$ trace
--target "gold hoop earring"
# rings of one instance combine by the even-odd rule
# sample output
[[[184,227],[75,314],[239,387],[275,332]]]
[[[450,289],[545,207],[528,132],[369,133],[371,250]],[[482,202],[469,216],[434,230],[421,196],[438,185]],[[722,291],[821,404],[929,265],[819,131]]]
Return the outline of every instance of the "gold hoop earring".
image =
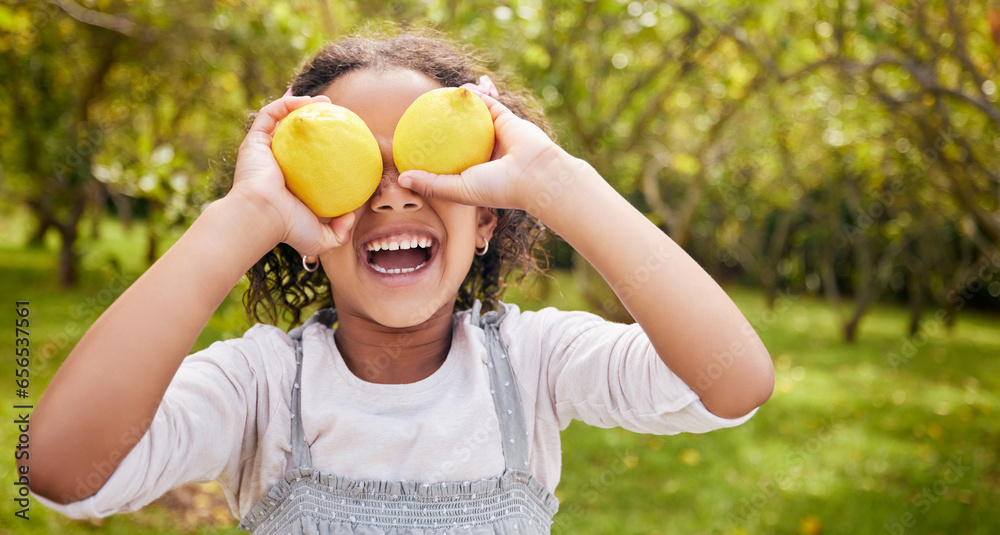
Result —
[[[307,256],[303,254],[302,259],[303,268],[308,272],[314,272],[318,269],[320,264],[318,258],[313,262],[307,262]]]
[[[476,256],[481,256],[485,255],[488,250],[489,246],[489,244],[488,240],[484,238],[485,245],[484,246],[481,250],[477,247],[475,251]]]

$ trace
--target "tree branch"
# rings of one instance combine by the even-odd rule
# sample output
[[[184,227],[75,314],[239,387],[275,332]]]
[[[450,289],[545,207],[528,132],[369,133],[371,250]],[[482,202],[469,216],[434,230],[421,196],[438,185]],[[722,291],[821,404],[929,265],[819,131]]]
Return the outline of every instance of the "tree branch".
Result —
[[[854,74],[860,71],[871,72],[878,67],[884,65],[896,65],[909,71],[912,76],[922,87],[924,91],[932,94],[949,96],[967,103],[982,111],[994,124],[1000,127],[1000,111],[983,98],[977,98],[956,89],[952,89],[941,85],[935,77],[933,67],[910,59],[905,59],[883,56],[874,60],[867,64],[863,63],[844,61],[840,63],[841,68],[849,74]]]
[[[970,57],[968,51],[966,28],[962,24],[952,2],[944,2],[948,12],[948,22],[955,39],[954,50],[960,62],[973,79],[980,92],[983,92],[982,88],[985,81],[983,77]]]
[[[637,143],[640,138],[648,134],[647,129],[650,123],[657,117],[661,116],[661,109],[663,104],[669,96],[673,94],[678,87],[678,84],[668,84],[663,90],[654,97],[651,104],[646,105],[645,110],[636,120],[630,134],[629,138],[624,144],[625,147],[630,147]],[[698,57],[690,56],[685,58],[678,70],[675,81],[681,80],[686,74],[690,72],[700,57],[714,47],[715,40],[709,48],[699,49],[696,53]],[[605,128],[610,127],[610,118],[608,124]]]
[[[675,63],[672,59],[663,58],[659,64],[652,67],[645,72],[636,77],[630,90],[624,93],[624,98],[619,101],[615,111],[597,128],[601,131],[610,128],[611,124],[615,121],[642,96],[641,90],[655,81],[667,68]],[[682,52],[682,56],[686,56],[681,62],[678,78],[689,70],[695,54],[690,52],[702,30],[696,19],[691,19],[691,27],[686,33],[684,37],[685,46]],[[712,49],[718,40],[717,36],[709,46],[704,48],[708,50]],[[669,86],[662,94],[668,94],[672,91]]]
[[[82,23],[107,29],[119,33],[128,37],[136,37],[139,28],[137,24],[122,16],[109,14],[88,9],[78,4],[72,0],[49,0],[49,2],[57,6],[74,19]]]

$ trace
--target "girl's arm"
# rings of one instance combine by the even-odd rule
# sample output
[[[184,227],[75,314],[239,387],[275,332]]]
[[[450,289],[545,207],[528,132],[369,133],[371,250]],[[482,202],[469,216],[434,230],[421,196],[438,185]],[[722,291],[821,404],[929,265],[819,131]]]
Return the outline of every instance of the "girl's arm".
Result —
[[[493,161],[471,168],[460,175],[445,176],[411,171],[400,177],[399,183],[427,196],[436,196],[475,205],[526,209],[567,241],[600,272],[648,336],[661,359],[699,395],[705,407],[718,416],[732,418],[743,416],[767,401],[773,389],[773,369],[770,357],[751,325],[715,281],[692,258],[613,189],[589,164],[573,157],[554,144],[539,128],[517,117],[496,100],[483,95],[493,115],[497,134],[497,147]]]
[[[247,270],[282,240],[308,254],[338,245],[354,219],[349,216],[324,226],[284,188],[282,175],[270,152],[270,134],[278,121],[294,109],[310,102],[308,97],[284,97],[262,109],[241,146],[232,190],[226,197],[213,203],[169,250],[102,314],[72,351],[51,382],[32,417],[32,443],[29,456],[31,490],[58,503],[68,503],[94,495],[147,430],[170,381],[212,314]]]
[[[769,399],[773,388],[773,367],[768,353],[753,328],[724,291],[685,251],[623,198],[589,165],[562,153],[547,163],[547,180],[565,180],[565,189],[544,208],[540,206],[535,215],[547,226],[559,234],[599,271],[646,333],[661,359],[699,395],[706,408],[720,417],[734,418],[746,415]]]

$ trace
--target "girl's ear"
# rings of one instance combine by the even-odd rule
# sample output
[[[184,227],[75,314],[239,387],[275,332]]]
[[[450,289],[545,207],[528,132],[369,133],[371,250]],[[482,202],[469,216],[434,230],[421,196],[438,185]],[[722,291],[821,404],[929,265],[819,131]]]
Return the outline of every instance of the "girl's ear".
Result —
[[[477,235],[489,241],[492,237],[498,221],[498,218],[492,209],[484,207],[477,207]]]

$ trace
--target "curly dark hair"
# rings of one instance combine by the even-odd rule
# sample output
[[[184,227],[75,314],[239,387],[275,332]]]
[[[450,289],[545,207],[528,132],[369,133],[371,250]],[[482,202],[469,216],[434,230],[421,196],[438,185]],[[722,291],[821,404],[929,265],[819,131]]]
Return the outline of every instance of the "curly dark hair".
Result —
[[[490,75],[498,89],[500,101],[515,114],[536,124],[554,138],[554,134],[528,90],[510,88],[495,74],[487,69],[473,50],[450,41],[437,32],[426,29],[402,29],[392,28],[371,29],[328,45],[303,67],[291,86],[293,95],[319,96],[333,80],[353,70],[365,68],[406,68],[422,73],[446,87],[457,87],[467,83],[475,83],[482,74]],[[546,230],[539,221],[525,211],[512,209],[492,209],[498,220],[488,251],[484,256],[476,256],[456,298],[455,310],[469,309],[477,298],[481,301],[485,310],[495,308],[505,288],[508,275],[517,268],[519,275],[515,280],[520,283],[527,275],[544,273],[547,258],[540,244]],[[308,272],[303,268],[301,255],[287,244],[281,243],[255,264],[248,272],[249,287],[244,294],[243,302],[251,322],[276,323],[282,316],[293,325],[300,323],[303,309],[312,305],[333,306],[330,283],[323,270]]]

